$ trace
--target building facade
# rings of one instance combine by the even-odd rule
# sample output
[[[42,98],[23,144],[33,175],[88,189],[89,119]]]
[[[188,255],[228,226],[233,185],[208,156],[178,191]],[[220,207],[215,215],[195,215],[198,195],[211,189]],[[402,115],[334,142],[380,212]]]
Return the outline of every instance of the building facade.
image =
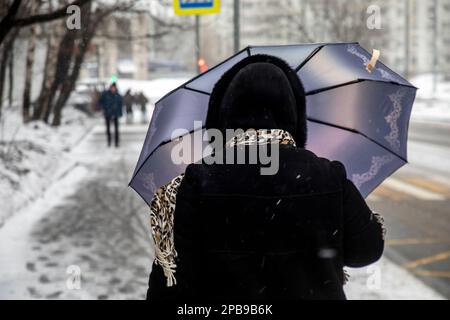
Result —
[[[436,71],[450,76],[450,0],[343,0],[339,1],[317,0],[240,0],[240,21],[241,29],[240,38],[241,48],[250,45],[261,45],[314,42],[358,41],[368,49],[375,48],[380,49],[382,53],[381,59],[406,76],[411,76]],[[233,53],[233,0],[223,0],[221,14],[205,18],[208,23],[202,28],[202,34],[209,42],[216,38],[218,44],[213,46],[207,44],[202,47],[203,54],[211,60],[217,62]],[[380,29],[368,29],[367,22],[371,15],[379,13]],[[374,12],[373,8],[379,8],[379,12]]]
[[[377,48],[381,50],[381,59],[407,77],[435,71],[450,76],[450,0],[341,0],[337,1],[321,0],[240,0],[240,48],[250,45],[264,45],[323,42],[359,41],[367,49]],[[100,61],[97,73],[103,78],[116,74],[137,79],[145,79],[149,77],[149,64],[164,65],[174,68],[184,68],[195,71],[195,25],[193,16],[175,16],[172,7],[172,0],[150,1],[139,15],[133,14],[133,19],[122,14],[110,19],[107,24],[108,34],[133,35],[130,39],[114,40],[99,37],[95,40],[98,50],[96,57],[90,57],[91,61],[96,59]],[[233,0],[223,0],[220,14],[200,15],[200,53],[209,66],[213,66],[234,53],[233,42],[234,25],[233,20]],[[147,38],[143,37],[139,40],[140,35],[161,33],[165,27],[151,18],[155,16],[181,27],[162,37]],[[369,28],[367,22],[373,14],[379,15],[380,29]],[[379,12],[373,12],[374,8],[379,8]]]

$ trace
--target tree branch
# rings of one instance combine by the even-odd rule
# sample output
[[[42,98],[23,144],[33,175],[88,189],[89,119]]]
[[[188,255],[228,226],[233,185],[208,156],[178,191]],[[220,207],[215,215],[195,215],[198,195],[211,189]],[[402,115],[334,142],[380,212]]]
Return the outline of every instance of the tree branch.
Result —
[[[116,40],[133,41],[149,39],[155,39],[160,38],[171,33],[173,31],[171,30],[167,30],[163,31],[154,33],[148,33],[136,36],[122,36],[118,35],[102,34],[97,34],[96,37],[98,38],[102,38],[112,40]]]
[[[13,28],[18,27],[22,27],[32,25],[38,23],[42,23],[52,21],[64,17],[67,13],[67,8],[72,5],[82,6],[91,1],[92,0],[76,0],[67,5],[62,8],[56,10],[49,13],[32,15],[24,18],[16,18],[22,2],[22,0],[14,0],[14,1],[8,10],[8,12],[4,18],[0,22],[0,44],[2,43],[7,35]]]
[[[75,5],[81,7],[92,0],[76,0],[71,3],[61,8],[49,13],[43,14],[39,14],[23,18],[19,18],[14,20],[15,26],[22,26],[20,27],[31,25],[36,23],[40,23],[47,22],[61,18],[67,15],[67,10],[70,6]]]

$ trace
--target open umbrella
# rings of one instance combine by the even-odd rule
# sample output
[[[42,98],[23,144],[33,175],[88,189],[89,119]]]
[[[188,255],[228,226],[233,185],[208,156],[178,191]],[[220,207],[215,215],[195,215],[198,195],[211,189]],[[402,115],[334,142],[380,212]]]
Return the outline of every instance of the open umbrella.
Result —
[[[205,123],[210,95],[215,84],[222,74],[235,64],[249,55],[264,54],[276,56],[285,60],[297,73],[303,83],[307,97],[308,135],[307,148],[320,156],[333,160],[339,160],[345,165],[349,179],[353,181],[363,196],[366,196],[385,179],[407,162],[407,136],[411,110],[417,89],[406,80],[380,62],[373,66],[370,54],[357,43],[332,43],[328,44],[311,44],[280,46],[262,46],[248,47],[208,71],[194,78],[167,94],[156,103],[152,119],[130,186],[140,194],[146,202],[150,203],[157,188],[165,184],[185,170],[186,164],[175,164],[171,159],[171,151],[174,146],[203,129],[200,125]],[[179,139],[171,140],[173,130],[185,128],[189,133]],[[201,149],[206,146],[197,146],[198,150],[194,150],[193,161],[199,160],[202,156]]]

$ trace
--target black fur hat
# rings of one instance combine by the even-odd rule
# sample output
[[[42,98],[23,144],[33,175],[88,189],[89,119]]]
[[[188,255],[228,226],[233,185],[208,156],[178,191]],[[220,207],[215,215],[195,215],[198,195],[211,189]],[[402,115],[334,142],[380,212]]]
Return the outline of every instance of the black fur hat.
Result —
[[[296,73],[286,62],[279,58],[267,55],[255,55],[243,59],[223,74],[215,86],[210,97],[208,113],[206,123],[206,128],[217,128],[221,130],[241,128],[245,130],[250,128],[261,129],[282,129],[290,132],[299,147],[304,147],[307,137],[305,92],[302,84]]]

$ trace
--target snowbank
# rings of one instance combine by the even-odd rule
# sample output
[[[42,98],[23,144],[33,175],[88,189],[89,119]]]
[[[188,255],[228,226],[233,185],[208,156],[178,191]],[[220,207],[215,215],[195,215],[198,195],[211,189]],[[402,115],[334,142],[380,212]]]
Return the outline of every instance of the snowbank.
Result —
[[[33,252],[32,247],[36,244],[31,235],[33,228],[38,221],[46,216],[56,206],[64,204],[66,197],[73,193],[81,182],[87,175],[87,168],[80,166],[71,171],[64,178],[49,185],[47,189],[40,198],[33,202],[30,202],[28,206],[10,218],[4,226],[0,230],[0,289],[0,299],[31,299],[32,297],[29,288],[33,286],[34,274],[27,271],[27,264]],[[93,299],[95,298],[82,290],[78,290],[75,296],[69,291],[67,299]],[[61,290],[66,282],[62,281],[59,283],[51,283],[47,284],[49,291],[55,287],[54,291]],[[65,276],[64,269],[58,272]]]
[[[412,84],[419,88],[414,106],[412,112],[412,120],[429,121],[450,122],[450,82],[446,81],[441,77],[437,78],[436,92],[433,92],[433,76],[430,74],[426,74],[415,77],[411,80]]]
[[[353,300],[440,300],[445,298],[411,274],[408,271],[392,262],[384,256],[380,261],[370,266],[358,269],[347,269],[350,276],[348,284],[344,288],[348,299]]]
[[[446,82],[442,76],[438,76],[437,79],[436,94],[433,93],[433,82],[434,78],[432,74],[424,74],[412,78],[410,82],[419,89],[417,96],[418,100],[425,99],[425,100],[430,99],[445,100],[450,101],[450,82]]]
[[[61,175],[72,164],[67,160],[66,153],[79,141],[92,125],[94,121],[79,111],[68,107],[65,111],[62,125],[58,128],[51,127],[41,122],[33,122],[26,125],[22,124],[20,111],[16,109],[6,111],[3,115],[2,124],[0,128],[0,204],[0,228],[7,219],[31,201],[41,196],[50,183]]]

